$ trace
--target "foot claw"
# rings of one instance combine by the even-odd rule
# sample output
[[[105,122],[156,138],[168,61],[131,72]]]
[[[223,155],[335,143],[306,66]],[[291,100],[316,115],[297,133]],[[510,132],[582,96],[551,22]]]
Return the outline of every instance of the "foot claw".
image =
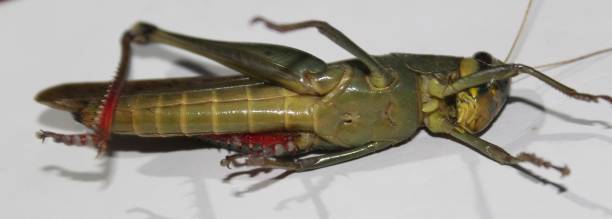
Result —
[[[612,103],[612,97],[607,95],[597,95],[596,98],[599,98],[604,100],[610,103]]]
[[[547,169],[551,168],[556,170],[560,173],[562,177],[568,176],[571,172],[568,166],[564,165],[563,167],[556,165],[553,164],[549,161],[543,159],[539,157],[532,153],[521,153],[516,157],[521,161],[528,162],[538,167],[542,167]]]
[[[225,167],[229,169],[231,169],[230,165],[230,161],[226,160],[228,159],[223,159],[220,161],[220,165]]]
[[[42,139],[41,140],[43,144],[46,138],[47,137],[48,137],[45,131],[43,130],[39,130],[39,131],[35,133],[37,134],[35,134],[38,139]]]
[[[598,103],[600,99],[606,101],[610,103],[612,103],[612,97],[607,95],[595,95],[584,93],[580,93],[577,92],[570,94],[570,96],[576,99],[588,102],[593,102]]]
[[[265,19],[263,17],[258,16],[254,17],[252,20],[251,18],[250,25],[253,25],[257,23],[264,22],[265,22]]]
[[[564,166],[560,168],[556,166],[554,168],[560,172],[561,173],[561,177],[565,177],[569,175],[570,175],[571,172],[568,166],[566,165],[564,165]]]
[[[233,154],[235,155],[230,155],[225,157],[225,158],[220,161],[220,165],[223,166],[227,167],[228,169],[232,169],[231,166],[238,168],[245,166],[247,166],[246,162],[240,162],[237,160],[248,155],[244,154]]]

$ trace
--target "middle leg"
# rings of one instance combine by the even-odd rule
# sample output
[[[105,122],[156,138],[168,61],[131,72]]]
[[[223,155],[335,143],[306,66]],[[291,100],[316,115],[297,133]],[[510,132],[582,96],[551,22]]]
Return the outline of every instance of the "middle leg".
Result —
[[[208,141],[221,148],[224,148],[236,153],[226,157],[221,161],[221,165],[229,168],[247,166],[249,160],[255,160],[273,158],[282,158],[291,157],[310,152],[315,144],[320,144],[320,140],[315,135],[308,133],[279,132],[277,133],[243,133],[229,134],[207,135],[200,136],[201,139]],[[241,162],[242,159],[247,161]]]
[[[278,24],[261,17],[257,17],[252,20],[252,23],[262,22],[269,28],[279,32],[288,32],[308,28],[314,27],[321,33],[336,44],[344,49],[356,57],[361,61],[369,68],[373,85],[379,88],[383,88],[390,84],[392,79],[388,72],[385,72],[385,68],[379,62],[351,40],[339,30],[330,25],[326,22],[317,20],[311,20],[300,22],[284,24]]]
[[[317,169],[337,164],[358,158],[380,151],[387,148],[392,145],[390,142],[373,142],[363,146],[333,153],[326,154],[312,157],[289,160],[267,158],[265,157],[248,158],[245,163],[249,166],[255,166],[265,168],[269,168],[282,169],[300,172],[301,171],[305,171]]]

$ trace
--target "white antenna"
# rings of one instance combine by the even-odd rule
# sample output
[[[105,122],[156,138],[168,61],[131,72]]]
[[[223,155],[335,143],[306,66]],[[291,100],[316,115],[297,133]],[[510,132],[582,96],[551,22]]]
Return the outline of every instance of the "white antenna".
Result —
[[[518,32],[508,53],[504,61],[506,63],[511,60],[515,56],[514,52],[515,50],[518,46],[520,40],[525,33],[525,29],[527,25],[527,21],[533,4],[533,0],[529,0],[528,5],[524,14],[522,22]]]
[[[579,61],[595,56],[606,53],[612,52],[612,47],[608,48],[589,53],[584,55],[569,59],[541,65],[536,66],[533,68],[540,69],[550,69],[573,63]]]

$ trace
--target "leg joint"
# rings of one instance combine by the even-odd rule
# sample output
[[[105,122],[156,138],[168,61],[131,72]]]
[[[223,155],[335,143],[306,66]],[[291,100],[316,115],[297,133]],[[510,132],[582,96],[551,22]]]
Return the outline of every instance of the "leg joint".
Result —
[[[145,44],[150,42],[150,37],[154,32],[158,30],[159,29],[155,26],[151,24],[143,22],[137,22],[126,34],[131,36],[132,38],[132,42],[141,44]]]

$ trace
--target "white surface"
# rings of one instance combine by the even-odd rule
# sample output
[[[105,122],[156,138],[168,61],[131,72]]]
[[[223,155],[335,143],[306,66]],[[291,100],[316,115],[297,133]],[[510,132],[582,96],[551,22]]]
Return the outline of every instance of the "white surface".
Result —
[[[211,1],[199,0],[169,1],[16,0],[0,3],[0,71],[4,78],[2,86],[0,171],[0,218],[527,218],[612,218],[612,158],[611,108],[609,104],[591,104],[574,101],[533,79],[526,79],[513,86],[513,94],[540,103],[550,111],[542,111],[523,103],[510,104],[484,138],[501,145],[513,153],[531,151],[559,163],[567,163],[572,169],[572,175],[562,180],[553,171],[536,171],[569,187],[570,192],[559,196],[553,188],[533,183],[511,169],[497,165],[461,145],[445,139],[433,138],[423,131],[406,145],[351,162],[315,171],[293,175],[257,190],[268,179],[282,173],[277,171],[252,178],[243,176],[224,184],[221,179],[234,171],[219,167],[218,161],[226,155],[225,151],[203,150],[146,154],[131,152],[118,153],[113,159],[96,159],[94,150],[70,148],[49,142],[42,144],[33,135],[39,129],[74,132],[82,130],[67,114],[47,109],[32,100],[39,90],[58,83],[110,79],[119,55],[118,39],[122,31],[138,20],[145,20],[174,31],[216,39],[278,43],[306,50],[329,62],[352,57],[313,30],[281,35],[246,23],[255,15],[264,15],[276,21],[297,21],[314,18],[328,21],[341,30],[370,53],[409,52],[468,56],[479,50],[485,50],[501,58],[505,57],[520,22],[526,1],[501,1],[479,0],[446,1],[436,0],[356,3],[352,1]],[[542,3],[536,12],[533,28],[518,58],[518,62],[537,65],[612,46],[611,0],[587,1],[549,1]],[[612,94],[612,58],[606,55],[547,73],[579,90]],[[141,78],[185,76],[190,72],[172,63],[186,53],[159,47],[137,48],[132,77]],[[208,60],[187,56],[217,70],[222,68]]]

